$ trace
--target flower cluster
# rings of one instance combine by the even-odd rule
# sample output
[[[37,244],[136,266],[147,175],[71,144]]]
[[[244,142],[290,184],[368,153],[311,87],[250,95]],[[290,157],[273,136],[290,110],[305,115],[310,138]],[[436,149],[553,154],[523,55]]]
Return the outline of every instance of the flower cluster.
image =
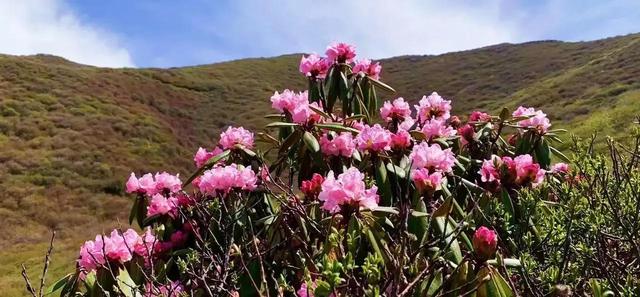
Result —
[[[362,59],[364,60],[357,61],[353,67],[352,71],[357,74],[362,73],[366,75],[371,78],[378,80],[379,78],[382,67],[381,66],[378,62],[373,63],[371,60],[367,59]]]
[[[200,147],[194,156],[194,161],[197,168],[201,167],[210,159],[218,155],[223,152],[219,147],[215,147],[213,151],[208,151],[204,148]]]
[[[330,62],[326,59],[321,57],[316,54],[310,54],[310,55],[302,57],[300,63],[299,67],[299,71],[306,76],[312,78],[324,79],[330,66]]]
[[[325,53],[329,61],[340,63],[351,63],[356,55],[355,46],[345,43],[333,43],[328,46]]]
[[[165,172],[160,173],[156,173],[154,177],[150,172],[144,175],[138,179],[133,172],[126,183],[126,189],[127,193],[138,193],[145,194],[149,196],[164,192],[175,193],[182,189],[182,183],[179,178],[179,175],[172,175]]]
[[[141,236],[131,228],[122,233],[118,230],[113,230],[109,236],[101,235],[97,235],[93,241],[87,241],[81,246],[79,255],[78,264],[84,274],[94,271],[99,268],[101,268],[109,263],[118,264],[123,264],[129,261],[136,255],[143,257],[148,257],[153,253],[156,239],[149,229]]]
[[[342,132],[337,135],[330,133],[325,133],[320,139],[320,146],[321,150],[325,155],[332,156],[341,156],[349,158],[353,155],[356,145],[353,138],[352,133],[348,132]]]
[[[422,142],[414,146],[412,151],[409,156],[412,166],[412,170],[411,177],[419,190],[422,191],[432,192],[440,189],[444,174],[451,172],[452,168],[455,163],[455,157],[450,148],[443,150],[439,144],[429,144],[425,142]]]
[[[235,164],[232,164],[227,166],[217,166],[204,172],[200,178],[195,182],[200,191],[203,193],[214,195],[217,193],[222,193],[226,194],[235,189],[247,190],[249,191],[254,190],[257,186],[257,178],[255,172],[250,167],[242,167]]]
[[[355,139],[356,144],[358,149],[362,151],[368,151],[373,153],[377,153],[391,150],[391,132],[378,124],[372,125],[374,126],[365,125]]]
[[[219,142],[220,146],[224,149],[234,149],[238,147],[241,148],[252,149],[254,145],[254,137],[253,133],[247,130],[242,127],[228,127],[227,130],[221,133]]]
[[[391,102],[389,101],[384,102],[383,106],[380,109],[380,115],[383,120],[388,123],[395,120],[395,121],[402,122],[411,116],[411,112],[410,105],[404,101],[404,98],[400,97]]]
[[[446,120],[450,118],[451,105],[451,101],[443,99],[438,93],[434,92],[428,96],[423,96],[418,105],[414,105],[417,111],[417,117],[420,122],[423,123],[426,121],[431,119]]]
[[[512,114],[513,117],[524,117],[526,118],[518,122],[519,126],[524,129],[528,128],[535,129],[538,133],[543,134],[547,132],[551,125],[549,120],[546,115],[546,114],[539,110],[535,110],[534,108],[530,108],[519,106]]]
[[[322,208],[332,213],[340,212],[342,206],[350,206],[359,209],[371,209],[377,207],[379,198],[377,191],[377,187],[374,185],[367,189],[364,180],[366,176],[356,168],[352,167],[336,177],[331,170],[326,178],[322,183],[321,187],[321,191],[318,196],[319,200],[323,202]]]
[[[316,103],[309,103],[307,91],[296,93],[287,89],[281,93],[275,92],[273,96],[271,97],[272,107],[282,113],[285,113],[289,115],[294,123],[305,124],[311,120],[317,121],[319,118],[313,110],[309,106],[320,108]]]
[[[513,158],[507,156],[501,157],[493,155],[491,159],[483,161],[481,169],[479,171],[480,178],[488,190],[493,191],[497,190],[499,186],[514,187],[521,187],[530,185],[534,187],[538,186],[543,182],[546,171],[540,168],[539,164],[535,163],[530,155],[526,154],[517,156]]]

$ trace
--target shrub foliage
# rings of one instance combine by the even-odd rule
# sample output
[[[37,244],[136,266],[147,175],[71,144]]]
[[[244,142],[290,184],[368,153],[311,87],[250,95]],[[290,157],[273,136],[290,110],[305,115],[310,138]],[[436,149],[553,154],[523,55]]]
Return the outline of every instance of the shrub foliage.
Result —
[[[229,127],[212,148],[199,148],[194,157],[196,172],[186,179],[165,172],[130,176],[125,188],[134,198],[129,220],[143,231],[116,229],[82,245],[75,270],[51,286],[50,291],[66,296],[516,296],[638,294],[638,216],[640,210],[638,160],[638,142],[632,151],[610,142],[611,161],[592,155],[593,148],[576,142],[577,157],[573,163],[555,147],[561,140],[543,111],[523,106],[511,111],[505,107],[498,116],[476,111],[463,119],[451,114],[451,102],[435,93],[423,97],[413,108],[401,97],[379,104],[380,94],[391,95],[395,90],[380,80],[381,64],[367,60],[356,60],[354,47],[340,43],[328,46],[325,57],[310,55],[302,57],[299,70],[308,80],[308,91],[278,91],[270,98],[275,112],[264,132],[255,134],[241,127]]]

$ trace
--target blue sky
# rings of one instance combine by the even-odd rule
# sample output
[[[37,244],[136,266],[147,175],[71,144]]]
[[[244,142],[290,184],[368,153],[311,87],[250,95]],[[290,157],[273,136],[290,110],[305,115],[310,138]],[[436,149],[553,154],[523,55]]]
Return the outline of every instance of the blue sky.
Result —
[[[640,0],[597,1],[593,0],[552,1],[496,0],[482,1],[378,0],[322,1],[300,0],[262,0],[230,1],[181,0],[0,0],[0,53],[17,54],[50,53],[86,64],[113,67],[165,67],[203,64],[241,58],[269,56],[300,52],[321,52],[330,41],[344,41],[356,44],[360,56],[379,58],[408,54],[436,54],[479,47],[504,42],[520,42],[544,39],[556,39],[568,41],[590,40],[640,31]]]

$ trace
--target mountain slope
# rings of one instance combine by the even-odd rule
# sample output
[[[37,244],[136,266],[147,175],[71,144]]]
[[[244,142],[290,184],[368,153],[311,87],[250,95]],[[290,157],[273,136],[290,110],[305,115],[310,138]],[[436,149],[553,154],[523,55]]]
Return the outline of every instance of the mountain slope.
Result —
[[[0,215],[5,229],[0,234],[0,258],[9,260],[0,264],[0,288],[21,288],[16,265],[25,260],[32,265],[40,260],[51,228],[59,230],[60,250],[67,248],[55,261],[54,273],[70,263],[80,241],[104,229],[125,224],[129,203],[122,193],[123,182],[129,172],[152,172],[165,169],[187,175],[194,169],[190,158],[198,146],[213,146],[220,130],[228,125],[241,125],[258,130],[267,122],[261,115],[271,112],[268,98],[276,90],[287,88],[302,90],[307,84],[297,71],[299,54],[269,58],[240,60],[210,65],[165,69],[104,69],[76,64],[57,57],[39,55],[22,57],[0,55]],[[404,56],[382,60],[382,79],[397,89],[398,94],[413,102],[423,95],[435,90],[454,101],[454,112],[464,113],[477,108],[493,111],[505,106],[514,107],[522,103],[543,108],[557,126],[572,127],[580,136],[587,136],[595,129],[624,138],[624,128],[640,110],[640,34],[588,42],[572,43],[545,41],[514,45],[504,44],[474,50],[434,56]]]

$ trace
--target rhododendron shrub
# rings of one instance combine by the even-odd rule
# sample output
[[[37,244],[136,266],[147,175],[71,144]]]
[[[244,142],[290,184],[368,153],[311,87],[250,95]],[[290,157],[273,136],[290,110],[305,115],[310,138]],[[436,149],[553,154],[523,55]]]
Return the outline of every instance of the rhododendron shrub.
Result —
[[[308,90],[275,90],[270,99],[274,114],[267,116],[274,120],[261,132],[230,126],[220,134],[218,142],[194,150],[194,173],[187,175],[131,173],[125,188],[134,201],[129,220],[145,230],[142,236],[132,230],[112,232],[109,236],[100,235],[80,248],[76,272],[66,277],[60,287],[64,295],[103,296],[105,291],[113,295],[162,296],[437,296],[443,295],[512,296],[531,292],[524,279],[519,258],[521,253],[513,238],[537,234],[520,198],[520,192],[568,182],[572,166],[563,163],[551,164],[552,157],[569,162],[552,144],[559,140],[544,112],[523,106],[511,112],[505,108],[497,117],[478,110],[467,117],[451,115],[455,101],[432,91],[421,98],[396,98],[394,89],[379,80],[384,77],[383,65],[367,59],[356,60],[356,47],[338,42],[326,48],[326,58],[314,54],[302,56],[298,70],[308,83]]]

